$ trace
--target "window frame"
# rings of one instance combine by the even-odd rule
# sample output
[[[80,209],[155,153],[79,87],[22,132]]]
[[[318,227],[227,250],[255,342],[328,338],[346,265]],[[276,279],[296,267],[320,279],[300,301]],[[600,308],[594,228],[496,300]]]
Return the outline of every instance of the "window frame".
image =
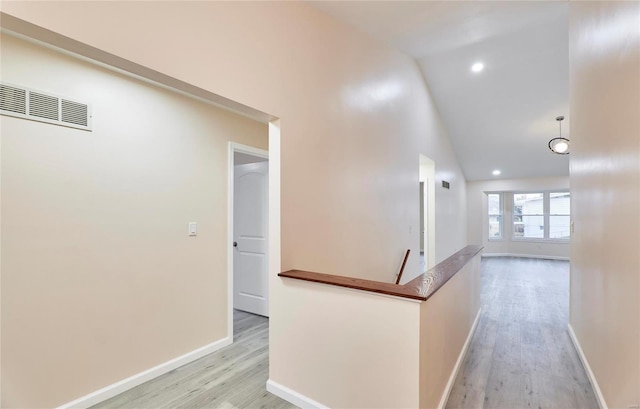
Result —
[[[546,218],[547,209],[546,202],[546,192],[542,191],[532,191],[530,192],[511,192],[511,225],[511,235],[512,241],[539,241],[546,240],[547,236],[547,228],[548,226]],[[523,222],[525,216],[532,217],[542,217],[543,223],[543,228],[542,237],[522,236],[516,236],[516,223],[515,219],[517,215],[523,218]],[[542,213],[531,213],[516,215],[515,212],[515,195],[526,195],[528,194],[538,194],[542,195]]]
[[[546,214],[548,221],[546,224],[547,234],[547,240],[551,241],[566,242],[570,242],[571,232],[571,209],[570,205],[571,201],[571,194],[570,190],[565,190],[554,191],[556,190],[547,192],[548,196],[548,210]],[[569,235],[565,238],[551,238],[551,225],[550,221],[552,216],[562,216],[569,217]],[[564,194],[568,194],[569,200],[569,208],[568,213],[563,214],[557,213],[551,213],[551,194]]]
[[[550,197],[552,193],[565,193],[569,194],[569,200],[571,200],[571,194],[570,190],[558,189],[560,190],[534,191],[525,191],[509,192],[511,203],[511,241],[516,242],[528,242],[551,243],[570,243],[571,233],[570,231],[568,238],[550,238]],[[515,237],[515,196],[521,194],[537,194],[543,194],[543,214],[528,214],[525,216],[543,216],[544,229],[543,237]],[[569,208],[569,214],[555,214],[553,215],[569,216],[571,224],[571,212]]]

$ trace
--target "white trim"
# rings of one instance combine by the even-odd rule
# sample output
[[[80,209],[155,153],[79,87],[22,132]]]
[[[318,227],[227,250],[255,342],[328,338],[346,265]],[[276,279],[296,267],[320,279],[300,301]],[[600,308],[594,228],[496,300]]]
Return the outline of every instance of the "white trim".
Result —
[[[233,235],[234,203],[234,152],[242,153],[263,158],[269,158],[269,152],[266,150],[229,141],[228,146],[228,170],[227,209],[227,284],[228,302],[227,335],[233,340],[233,267]]]
[[[528,254],[506,253],[483,253],[482,256],[483,258],[488,257],[486,258],[497,257],[511,257],[526,258],[543,259],[554,260],[569,261],[570,259],[569,257],[559,256],[535,255]]]
[[[216,351],[233,343],[229,336],[220,340],[204,346],[188,353],[151,368],[105,387],[70,402],[57,407],[57,409],[86,408],[97,404],[155,378]]]
[[[268,233],[268,261],[269,265],[268,269],[269,277],[269,312],[274,311],[274,288],[281,284],[277,274],[282,271],[281,258],[281,146],[281,124],[280,119],[275,119],[269,123],[268,131],[269,160],[269,169],[268,178],[269,182],[268,203],[269,220]],[[273,350],[275,343],[273,337],[274,333],[271,329],[269,332],[269,356],[270,362],[274,355]],[[270,319],[270,323],[275,322]]]
[[[437,409],[441,409],[445,408],[450,394],[453,387],[460,368],[463,362],[466,355],[474,333],[477,327],[481,314],[482,308],[480,308],[476,316],[473,324],[468,334],[468,336],[459,355],[453,370],[450,376],[439,404]]]
[[[267,391],[303,409],[328,409],[328,407],[295,391],[284,386],[269,379],[266,384]]]
[[[512,242],[519,242],[538,243],[561,244],[570,244],[570,239],[554,238],[546,238],[524,237],[514,237],[512,236],[510,240]],[[535,216],[540,216],[538,215],[532,215]]]
[[[227,336],[230,336],[233,340],[233,254],[233,221],[234,215],[233,208],[234,204],[233,200],[234,192],[234,143],[229,141],[228,160],[228,174],[227,205],[227,296],[228,300],[227,313]]]
[[[568,324],[568,331],[573,344],[576,350],[587,375],[591,384],[600,408],[603,409],[608,409],[608,407],[599,386],[595,376],[582,349],[575,333],[571,325],[572,324]]]
[[[234,142],[229,142],[230,151],[242,153],[263,158],[269,158],[269,151],[251,146],[241,144]],[[233,160],[231,163],[233,164]]]

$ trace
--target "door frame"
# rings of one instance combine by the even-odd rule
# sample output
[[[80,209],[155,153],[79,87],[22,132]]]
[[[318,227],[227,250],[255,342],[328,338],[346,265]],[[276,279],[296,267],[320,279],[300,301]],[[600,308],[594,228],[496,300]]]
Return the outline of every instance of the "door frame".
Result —
[[[431,159],[423,154],[419,154],[419,181],[424,182],[423,189],[423,209],[426,208],[426,212],[424,212],[424,219],[425,229],[423,235],[424,245],[425,271],[431,268],[435,265],[435,179],[435,162]]]
[[[229,141],[228,146],[228,160],[227,219],[227,266],[228,318],[227,329],[229,337],[233,343],[233,303],[234,299],[233,295],[234,265],[234,249],[232,244],[234,235],[234,179],[235,175],[234,160],[234,155],[236,152],[269,159],[269,151],[262,149]],[[267,241],[268,248],[267,253],[268,255],[271,247],[269,238]],[[267,222],[269,229],[270,221],[268,216]],[[269,161],[269,170],[271,170],[271,164]]]

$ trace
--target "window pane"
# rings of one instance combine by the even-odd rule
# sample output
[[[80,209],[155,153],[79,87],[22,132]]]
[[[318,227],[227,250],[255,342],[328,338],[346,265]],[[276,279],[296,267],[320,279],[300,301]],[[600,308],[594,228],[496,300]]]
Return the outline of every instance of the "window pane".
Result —
[[[493,215],[497,215],[502,214],[500,202],[500,194],[488,194],[488,214]]]
[[[534,215],[540,215],[544,214],[544,207],[543,193],[529,193],[525,194],[514,194],[514,215],[527,215],[525,214]]]
[[[533,238],[544,238],[544,215],[537,216],[524,215],[520,216],[514,216],[514,237]]]
[[[500,238],[502,235],[502,230],[501,226],[502,222],[502,216],[498,215],[490,215],[489,218],[489,238]]]
[[[502,194],[497,194],[487,194],[488,204],[489,225],[489,229],[488,238],[502,238],[502,208],[501,204],[502,200]]]
[[[562,216],[550,215],[549,220],[549,237],[553,239],[570,239],[570,216]]]
[[[565,215],[570,215],[570,192],[562,192],[560,193],[550,193],[550,214]]]

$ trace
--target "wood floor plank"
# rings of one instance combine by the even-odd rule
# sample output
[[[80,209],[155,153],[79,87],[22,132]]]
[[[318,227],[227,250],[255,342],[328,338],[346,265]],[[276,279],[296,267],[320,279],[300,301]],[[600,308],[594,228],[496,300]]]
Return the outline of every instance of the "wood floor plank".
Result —
[[[447,403],[447,408],[482,408],[503,409],[538,408],[597,409],[598,405],[587,377],[567,333],[569,272],[568,262],[512,258],[497,258],[482,260],[482,279],[481,296],[483,312]],[[290,409],[294,406],[265,390],[268,374],[268,319],[240,311],[234,311],[234,344],[121,394],[93,407],[98,409],[111,408],[151,408],[155,409],[194,408],[243,409],[247,408]]]
[[[215,408],[230,409],[259,408],[290,409],[296,407],[265,390],[268,377],[268,336],[269,326],[267,318],[235,310],[234,315],[234,343],[229,346],[161,376],[94,406],[93,409],[138,408],[162,409],[175,408]]]
[[[489,318],[486,315],[481,317],[469,348],[467,358],[460,370],[457,382],[461,385],[454,389],[450,395],[448,403],[450,408],[482,408],[484,400],[487,380],[492,361],[495,342],[497,334],[498,324],[496,320]]]
[[[568,335],[567,331],[569,304],[569,262],[505,257],[483,259],[482,264],[481,292],[482,316],[456,380],[447,403],[447,408],[485,408],[504,409],[537,408],[597,409],[598,405],[591,386]]]

